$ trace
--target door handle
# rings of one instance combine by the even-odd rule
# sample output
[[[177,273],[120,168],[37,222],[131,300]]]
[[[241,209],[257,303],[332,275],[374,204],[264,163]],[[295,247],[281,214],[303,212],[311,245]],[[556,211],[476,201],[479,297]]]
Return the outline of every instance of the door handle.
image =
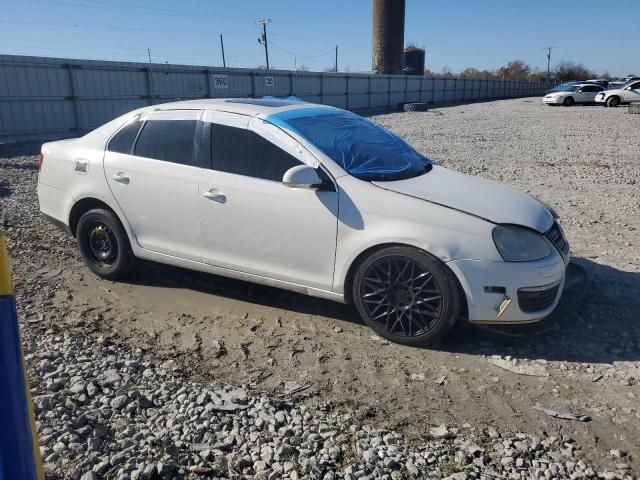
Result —
[[[121,172],[118,173],[112,176],[113,180],[125,185],[129,184],[130,180],[128,176],[125,175]]]
[[[217,190],[213,189],[201,193],[206,198],[210,199],[219,203],[226,203],[226,196],[221,192]]]

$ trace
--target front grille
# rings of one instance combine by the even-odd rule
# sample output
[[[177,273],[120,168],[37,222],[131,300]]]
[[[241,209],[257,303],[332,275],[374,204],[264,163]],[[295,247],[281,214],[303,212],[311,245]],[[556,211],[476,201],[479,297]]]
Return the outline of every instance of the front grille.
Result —
[[[569,245],[559,224],[555,220],[552,227],[544,234],[558,250],[563,256],[569,255]]]
[[[522,311],[526,313],[532,313],[544,311],[550,307],[554,302],[557,296],[560,284],[556,283],[557,284],[540,287],[526,288],[519,289],[517,293],[519,306]]]

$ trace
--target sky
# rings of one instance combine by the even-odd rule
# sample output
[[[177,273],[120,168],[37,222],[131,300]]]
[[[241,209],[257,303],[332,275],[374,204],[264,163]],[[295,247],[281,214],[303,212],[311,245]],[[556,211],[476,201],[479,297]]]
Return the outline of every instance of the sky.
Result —
[[[337,44],[339,70],[370,71],[371,64],[372,0],[323,0],[319,1],[269,0],[0,0],[0,54],[31,55],[74,58],[147,62],[164,63],[222,66],[219,34],[223,35],[227,67],[255,67],[265,64],[263,46],[257,42],[262,27],[255,21],[268,18],[270,68],[289,69],[303,65],[312,70],[323,70],[333,66]],[[582,63],[599,73],[606,71],[613,75],[640,74],[640,25],[640,0],[617,0],[613,3],[588,0],[561,1],[539,0],[406,0],[405,42],[426,48],[426,67],[437,73],[447,66],[455,72],[471,67],[494,70],[516,58],[546,71],[546,46],[552,46],[552,65],[561,60]]]

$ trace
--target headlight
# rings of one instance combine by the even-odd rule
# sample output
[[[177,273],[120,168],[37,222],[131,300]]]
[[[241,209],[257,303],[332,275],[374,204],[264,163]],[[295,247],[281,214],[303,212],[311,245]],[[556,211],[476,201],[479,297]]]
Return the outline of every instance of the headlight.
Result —
[[[494,228],[492,234],[495,245],[503,259],[508,262],[518,262],[539,260],[548,256],[552,251],[549,242],[540,234],[526,228],[512,225],[501,225]]]

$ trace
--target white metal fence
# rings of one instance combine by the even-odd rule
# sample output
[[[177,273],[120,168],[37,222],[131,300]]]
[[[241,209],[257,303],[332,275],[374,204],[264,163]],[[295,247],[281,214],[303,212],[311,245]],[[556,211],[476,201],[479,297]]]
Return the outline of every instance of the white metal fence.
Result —
[[[447,79],[412,76],[255,70],[193,66],[61,59],[55,58],[0,55],[0,141],[23,140],[54,136],[73,136],[87,132],[121,114],[139,107],[182,99],[229,97],[296,96],[307,101],[325,104],[356,111],[393,109],[404,102],[423,102],[437,104],[540,95],[548,86],[544,83],[472,79]]]

